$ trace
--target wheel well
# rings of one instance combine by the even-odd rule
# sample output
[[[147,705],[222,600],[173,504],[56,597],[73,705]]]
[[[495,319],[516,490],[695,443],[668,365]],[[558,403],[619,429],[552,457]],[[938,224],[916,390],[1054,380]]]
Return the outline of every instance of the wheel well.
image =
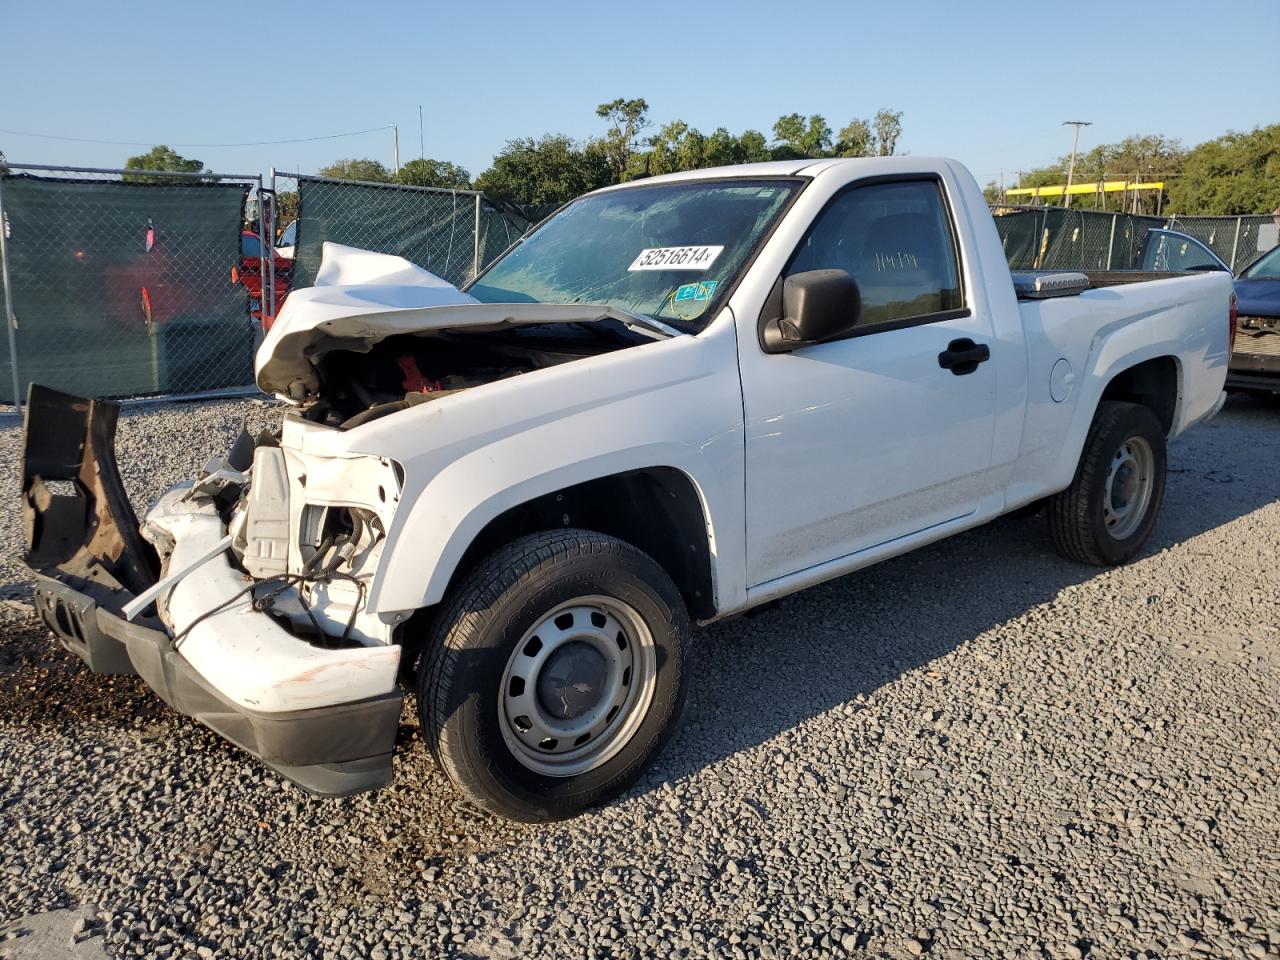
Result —
[[[1116,400],[1141,404],[1151,409],[1160,422],[1166,436],[1172,431],[1177,407],[1179,382],[1177,361],[1173,357],[1165,356],[1143,362],[1119,373],[1108,383],[1100,400]]]
[[[616,474],[570,486],[508,509],[488,523],[470,544],[450,579],[451,587],[484,558],[511,540],[532,533],[569,527],[588,529],[622,539],[648,554],[664,568],[682,594],[690,614],[697,619],[708,619],[716,614],[708,532],[700,498],[687,474],[673,468],[659,467]]]

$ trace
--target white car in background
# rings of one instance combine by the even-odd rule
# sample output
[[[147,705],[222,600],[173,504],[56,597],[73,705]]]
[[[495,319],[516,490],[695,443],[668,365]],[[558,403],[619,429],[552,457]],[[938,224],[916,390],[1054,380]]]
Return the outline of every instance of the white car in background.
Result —
[[[276,255],[287,259],[293,259],[295,253],[298,223],[295,219],[282,232],[275,248]]]

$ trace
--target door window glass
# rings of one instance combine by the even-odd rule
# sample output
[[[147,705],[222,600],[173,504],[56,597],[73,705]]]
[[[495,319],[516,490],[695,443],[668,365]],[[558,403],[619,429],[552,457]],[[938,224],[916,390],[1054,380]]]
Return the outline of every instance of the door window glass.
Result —
[[[788,275],[810,270],[835,268],[847,271],[858,283],[862,304],[859,326],[923,317],[963,307],[957,250],[939,186],[934,180],[875,184],[850,190],[830,204],[811,228],[786,271]]]

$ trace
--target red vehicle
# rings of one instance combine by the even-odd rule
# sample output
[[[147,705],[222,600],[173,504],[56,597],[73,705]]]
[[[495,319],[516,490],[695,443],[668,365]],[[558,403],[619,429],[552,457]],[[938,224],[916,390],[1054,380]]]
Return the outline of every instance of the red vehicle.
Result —
[[[254,231],[244,230],[241,235],[241,259],[238,267],[233,270],[232,282],[244,285],[250,297],[250,313],[253,318],[261,322],[265,333],[275,320],[274,314],[267,313],[268,306],[264,305],[262,248],[260,239]],[[275,312],[279,311],[288,292],[293,264],[292,260],[277,253],[274,257],[274,272]]]

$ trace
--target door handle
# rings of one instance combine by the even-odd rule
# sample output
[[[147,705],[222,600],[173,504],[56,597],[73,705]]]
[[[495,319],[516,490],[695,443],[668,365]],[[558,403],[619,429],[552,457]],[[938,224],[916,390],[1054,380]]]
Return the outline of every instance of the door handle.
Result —
[[[990,348],[985,344],[977,344],[970,338],[960,338],[950,342],[946,350],[938,355],[939,366],[950,371],[957,376],[964,375],[974,372],[980,364],[990,359]]]

